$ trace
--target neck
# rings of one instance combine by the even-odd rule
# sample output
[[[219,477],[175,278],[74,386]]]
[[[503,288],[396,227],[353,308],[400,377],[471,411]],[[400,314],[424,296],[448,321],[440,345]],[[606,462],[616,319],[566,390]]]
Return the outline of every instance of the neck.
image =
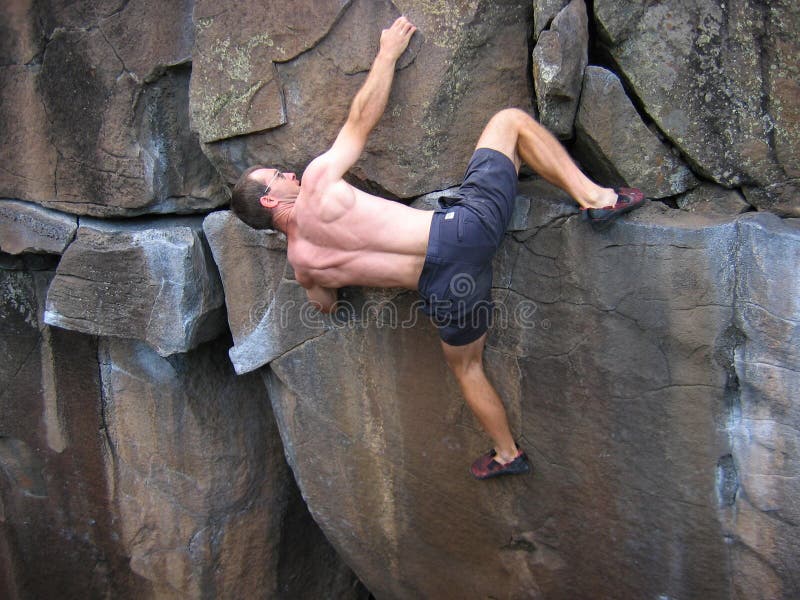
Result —
[[[283,202],[274,208],[272,217],[273,223],[277,229],[288,235],[290,229],[293,229],[294,225],[294,202]]]

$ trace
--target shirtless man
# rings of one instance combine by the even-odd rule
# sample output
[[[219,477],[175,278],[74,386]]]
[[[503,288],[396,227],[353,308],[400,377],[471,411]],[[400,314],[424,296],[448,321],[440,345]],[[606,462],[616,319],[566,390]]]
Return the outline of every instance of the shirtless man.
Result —
[[[598,186],[584,176],[554,137],[523,111],[508,108],[494,115],[481,135],[460,191],[462,199],[439,211],[423,211],[365,193],[342,180],[362,153],[369,134],[382,116],[387,104],[397,62],[417,28],[403,16],[381,33],[379,50],[366,80],[352,102],[349,115],[331,148],[310,163],[302,175],[302,186],[295,174],[257,165],[244,172],[235,186],[230,207],[241,219],[255,229],[275,228],[285,233],[288,241],[288,258],[299,284],[306,289],[309,300],[324,312],[330,312],[337,300],[337,289],[344,286],[397,287],[418,290],[439,329],[444,356],[458,383],[467,403],[495,444],[493,450],[475,460],[470,471],[478,479],[530,471],[528,459],[511,434],[503,402],[485,375],[482,360],[489,315],[492,257],[501,242],[511,216],[520,164],[522,160],[547,180],[570,194],[595,224],[604,224],[644,202],[639,190],[614,190]]]

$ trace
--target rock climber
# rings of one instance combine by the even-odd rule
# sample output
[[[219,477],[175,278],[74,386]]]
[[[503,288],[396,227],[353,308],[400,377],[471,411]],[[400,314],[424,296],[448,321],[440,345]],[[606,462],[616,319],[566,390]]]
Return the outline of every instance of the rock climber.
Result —
[[[579,170],[560,143],[531,117],[520,109],[503,109],[490,119],[477,143],[456,201],[434,211],[419,210],[363,192],[345,182],[342,177],[356,162],[387,105],[397,60],[404,52],[417,28],[402,16],[381,33],[379,49],[364,84],[353,99],[347,119],[330,149],[313,160],[298,179],[295,174],[256,164],[245,171],[234,187],[231,203],[232,212],[253,228],[282,230],[288,241],[288,260],[311,302],[324,312],[330,312],[337,300],[337,289],[345,286],[400,287],[418,291],[439,332],[445,360],[458,382],[464,398],[495,446],[473,462],[470,471],[479,479],[530,471],[527,455],[514,441],[502,400],[484,372],[482,358],[491,308],[492,258],[503,239],[512,210],[522,160],[546,180],[567,192],[584,210],[592,223],[601,227],[645,202],[639,189],[614,190],[596,185]]]

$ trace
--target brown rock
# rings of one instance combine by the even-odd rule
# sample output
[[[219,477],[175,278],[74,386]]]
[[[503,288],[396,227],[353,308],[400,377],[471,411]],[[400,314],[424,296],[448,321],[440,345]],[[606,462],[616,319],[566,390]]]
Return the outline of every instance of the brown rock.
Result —
[[[419,28],[399,66],[387,112],[371,136],[365,152],[351,173],[355,179],[395,196],[408,197],[459,183],[475,142],[487,121],[498,110],[512,105],[531,110],[527,79],[528,31],[530,4],[517,0],[481,4],[449,4],[438,6],[417,0],[403,6],[404,12]],[[256,162],[275,164],[300,173],[312,158],[327,150],[347,117],[350,102],[364,80],[375,54],[380,32],[399,15],[392,3],[354,0],[311,49],[302,51],[286,48],[286,55],[273,65],[248,59],[253,68],[242,89],[270,91],[267,83],[276,77],[283,93],[283,111],[271,111],[268,131],[211,143],[206,148],[229,180],[235,180],[245,167]],[[198,54],[210,57],[210,49],[223,43],[228,33],[212,39],[198,32]],[[206,93],[203,69],[193,72],[192,95],[194,107]],[[250,3],[222,2],[230,10],[259,14],[259,9]],[[231,47],[247,48],[250,32],[230,39]],[[209,136],[234,135],[236,129]],[[273,31],[280,31],[280,14]],[[306,14],[303,4],[298,14]],[[197,21],[197,29],[207,26]],[[274,48],[284,47],[275,40]]]
[[[0,248],[4,253],[17,254],[25,252],[61,254],[74,237],[77,227],[77,218],[50,210],[28,203],[10,200],[0,200]]]
[[[200,212],[227,201],[220,178],[202,152],[196,135],[190,131],[188,106],[189,66],[174,66],[188,62],[192,43],[189,25],[191,2],[168,3],[141,0],[112,7],[100,3],[38,5],[12,21],[18,38],[31,29],[46,42],[30,63],[13,62],[0,69],[4,99],[0,119],[11,133],[0,145],[4,166],[0,187],[0,195],[32,201],[67,212],[99,216],[134,215],[156,212]],[[15,62],[25,56],[11,56]]]

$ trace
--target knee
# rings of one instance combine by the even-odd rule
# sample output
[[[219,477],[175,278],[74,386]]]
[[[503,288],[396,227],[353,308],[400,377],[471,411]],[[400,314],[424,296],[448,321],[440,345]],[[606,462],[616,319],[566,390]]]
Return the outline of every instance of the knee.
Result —
[[[499,111],[492,117],[492,121],[496,121],[512,127],[519,129],[526,123],[528,123],[534,120],[529,114],[522,110],[517,108],[507,108]]]
[[[458,380],[468,377],[471,373],[482,372],[483,366],[481,357],[450,355],[445,355],[447,365]]]

